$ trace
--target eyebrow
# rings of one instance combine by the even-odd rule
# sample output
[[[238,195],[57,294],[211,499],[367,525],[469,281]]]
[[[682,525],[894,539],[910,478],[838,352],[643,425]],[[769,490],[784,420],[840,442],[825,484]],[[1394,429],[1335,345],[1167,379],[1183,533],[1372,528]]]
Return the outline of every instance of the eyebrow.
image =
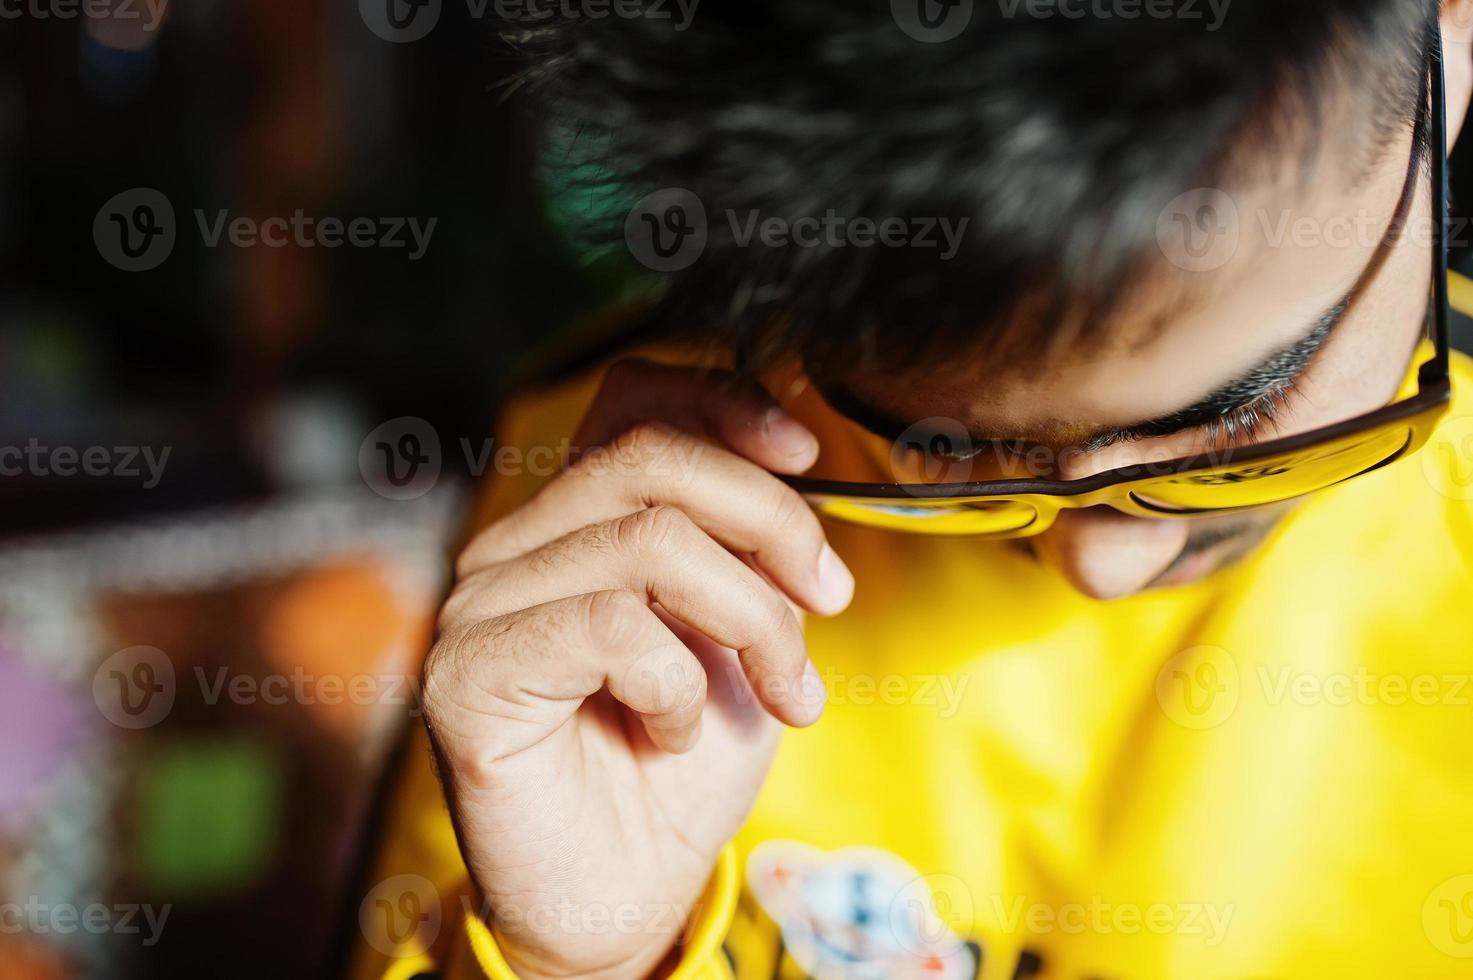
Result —
[[[1221,431],[1213,434],[1231,438],[1237,435],[1238,421],[1235,416],[1257,404],[1281,400],[1294,390],[1294,382],[1343,320],[1359,287],[1359,283],[1339,302],[1321,315],[1305,336],[1286,347],[1274,352],[1243,374],[1221,386],[1190,406],[1144,422],[1098,431],[1083,440],[1083,451],[1097,451],[1119,442],[1163,437],[1195,428],[1216,427]]]
[[[1259,402],[1280,399],[1292,391],[1293,384],[1346,315],[1366,273],[1339,303],[1322,313],[1304,337],[1275,352],[1237,378],[1225,383],[1192,405],[1143,422],[1097,430],[1074,441],[1083,452],[1095,452],[1122,441],[1158,438],[1203,426],[1220,425],[1225,431],[1237,425],[1231,416]],[[819,384],[822,395],[836,410],[875,434],[895,442],[910,427],[907,423],[866,403],[841,386]],[[1028,442],[1017,437],[984,436],[972,433],[974,445]],[[1048,428],[1058,432],[1059,426],[1051,424]]]
[[[1274,352],[1240,376],[1224,384],[1190,406],[1147,421],[1097,431],[1078,441],[1085,452],[1097,451],[1117,442],[1162,437],[1200,427],[1219,426],[1218,435],[1233,436],[1240,423],[1234,416],[1260,403],[1267,409],[1293,391],[1295,381],[1333,333],[1362,292],[1376,276],[1390,254],[1391,244],[1401,235],[1407,220],[1428,146],[1415,132],[1406,178],[1390,222],[1377,248],[1345,296],[1313,321],[1307,333],[1292,344]],[[841,386],[819,386],[821,392],[835,409],[875,434],[894,441],[910,426],[866,403]],[[973,436],[978,444],[1018,443],[1027,440]]]

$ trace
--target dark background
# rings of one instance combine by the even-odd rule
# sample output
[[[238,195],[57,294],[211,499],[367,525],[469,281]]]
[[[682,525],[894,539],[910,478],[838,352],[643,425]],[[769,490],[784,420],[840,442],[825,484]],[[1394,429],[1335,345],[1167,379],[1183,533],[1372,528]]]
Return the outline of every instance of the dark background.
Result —
[[[217,2],[170,5],[158,30],[92,30],[85,19],[0,19],[0,390],[5,392],[0,431],[58,442],[107,436],[176,446],[162,485],[146,493],[84,481],[25,488],[8,479],[0,502],[25,494],[26,511],[0,506],[0,532],[35,531],[264,494],[280,488],[282,462],[260,428],[283,411],[347,416],[369,424],[410,413],[446,432],[479,434],[533,339],[545,337],[607,293],[549,231],[528,166],[527,136],[501,99],[502,48],[492,24],[472,20],[467,4],[446,0],[435,29],[414,43],[389,43],[369,32],[352,3],[293,0]],[[412,263],[403,251],[372,248],[205,248],[190,211],[238,215],[411,216],[438,218],[428,253]],[[147,273],[122,272],[103,261],[92,241],[93,216],[113,194],[138,186],[159,188],[175,206],[179,240],[167,261]]]

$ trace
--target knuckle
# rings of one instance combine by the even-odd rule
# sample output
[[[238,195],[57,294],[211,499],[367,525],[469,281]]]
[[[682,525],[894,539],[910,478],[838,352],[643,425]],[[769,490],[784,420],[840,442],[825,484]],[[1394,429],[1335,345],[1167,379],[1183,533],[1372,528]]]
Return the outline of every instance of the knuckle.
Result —
[[[817,531],[818,527],[811,510],[801,496],[786,485],[782,486],[774,503],[772,518],[772,525],[789,532]]]
[[[681,437],[678,430],[672,426],[656,420],[645,420],[632,425],[617,437],[612,448],[619,457],[633,462],[657,455],[668,450],[672,443]]]
[[[581,551],[598,549],[597,535],[576,532],[555,539],[528,553],[525,560],[529,569],[534,573],[541,574],[552,572],[571,562],[577,562]]]
[[[690,518],[677,508],[664,505],[657,505],[616,521],[612,534],[615,546],[628,554],[641,556],[682,550],[695,527]]]
[[[420,670],[420,681],[427,710],[431,709],[440,702],[443,696],[446,664],[445,640],[434,643],[426,656]]]
[[[797,620],[793,612],[783,600],[775,597],[772,601],[774,609],[770,616],[769,634],[776,637],[788,637],[796,635],[800,632]]]
[[[797,619],[790,607],[774,593],[768,590],[765,601],[766,605],[759,624],[762,639],[783,639],[796,636],[800,631]]]
[[[498,780],[501,761],[525,747],[527,725],[535,719],[519,701],[517,693],[527,679],[525,675],[547,668],[528,657],[528,648],[550,650],[551,630],[529,628],[540,624],[521,613],[467,624],[434,643],[420,671],[423,718],[444,777],[457,785],[491,786]]]
[[[442,635],[450,632],[470,619],[475,618],[478,605],[485,609],[481,601],[488,582],[495,578],[491,569],[479,569],[468,573],[455,584],[440,606],[436,620],[436,632]]]
[[[620,590],[594,592],[584,597],[581,610],[581,627],[589,642],[597,646],[610,646],[617,647],[635,640],[642,630],[642,616],[648,613],[648,608],[644,602],[632,593]]]
[[[648,472],[683,437],[677,429],[665,423],[653,420],[644,420],[631,425],[614,438],[605,449],[597,451],[590,450],[582,456],[576,470],[582,477],[601,477],[610,471],[621,474]]]
[[[452,633],[433,644],[421,668],[420,679],[426,717],[433,722],[442,717],[462,699],[467,656],[464,649],[465,638],[462,633]]]

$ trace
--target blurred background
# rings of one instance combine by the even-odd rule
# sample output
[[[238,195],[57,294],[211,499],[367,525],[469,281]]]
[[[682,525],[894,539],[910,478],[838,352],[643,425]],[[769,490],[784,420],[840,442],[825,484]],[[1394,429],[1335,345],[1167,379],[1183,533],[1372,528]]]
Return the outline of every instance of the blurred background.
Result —
[[[627,261],[578,254],[561,240],[532,172],[531,132],[504,104],[505,50],[484,4],[428,0],[410,28],[388,19],[383,1],[9,0],[0,4],[0,447],[14,448],[0,491],[0,978],[330,976],[357,918],[356,881],[382,775],[418,709],[414,680],[470,484],[485,468],[495,410],[511,387],[586,345],[588,316],[629,288]],[[326,224],[279,247],[232,244],[300,214],[300,222],[338,218],[337,247]],[[386,473],[385,446],[425,465]]]
[[[447,2],[419,12],[434,28],[415,38],[384,22],[384,5],[296,0],[78,3],[24,0],[0,8],[0,445],[15,448],[0,486],[0,978],[330,976],[357,913],[352,890],[381,775],[418,707],[413,683],[470,481],[484,468],[495,407],[538,350],[616,292],[620,275],[569,251],[550,228],[529,166],[529,135],[503,106],[504,45],[475,5]],[[303,219],[367,219],[356,244],[327,226],[287,230],[285,247],[233,247],[229,222]],[[441,448],[409,484],[388,483],[376,447],[422,437]],[[141,252],[126,256],[105,212],[121,215]],[[147,227],[173,227],[144,248]]]

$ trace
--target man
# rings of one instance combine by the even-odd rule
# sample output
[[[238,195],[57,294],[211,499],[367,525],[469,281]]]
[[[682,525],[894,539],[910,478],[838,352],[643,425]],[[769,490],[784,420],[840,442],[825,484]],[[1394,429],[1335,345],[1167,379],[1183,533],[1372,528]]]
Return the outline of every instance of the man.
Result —
[[[641,322],[656,351],[523,399],[503,420],[502,440],[532,448],[570,437],[584,456],[554,479],[498,478],[489,489],[425,668],[426,719],[439,781],[420,752],[400,788],[384,858],[363,902],[364,974],[520,977],[962,977],[1455,976],[1473,970],[1473,781],[1465,762],[1473,730],[1473,422],[1444,385],[1467,386],[1470,366],[1426,336],[1442,319],[1435,176],[1470,99],[1469,4],[1396,0],[1237,0],[1210,24],[1181,4],[870,6],[709,0],[683,32],[645,16],[538,20],[520,37],[558,158],[597,164],[640,204],[618,217],[631,253],[667,275]]]

